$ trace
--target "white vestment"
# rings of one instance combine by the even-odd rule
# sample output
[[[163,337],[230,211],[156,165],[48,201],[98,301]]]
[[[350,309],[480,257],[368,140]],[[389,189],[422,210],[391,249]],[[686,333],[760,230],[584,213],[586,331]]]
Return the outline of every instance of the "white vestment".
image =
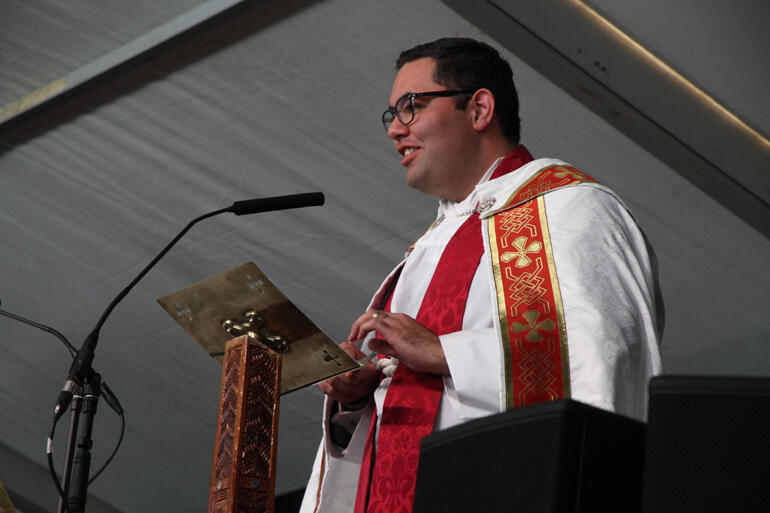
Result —
[[[663,308],[658,290],[655,258],[639,227],[620,199],[610,190],[593,182],[553,190],[543,196],[566,325],[571,399],[641,419],[645,416],[647,381],[662,370],[658,343],[663,329]],[[488,234],[483,220],[484,253],[471,284],[461,331],[439,337],[452,376],[444,376],[444,388],[434,429],[439,430],[505,410],[505,383],[497,298],[491,262]],[[461,203],[440,202],[437,219],[444,218],[417,241],[414,248],[397,268],[403,267],[392,296],[391,311],[416,316],[444,247],[478,204],[501,207],[513,192],[545,166],[569,164],[553,159],[537,159],[495,180],[488,180],[501,158],[487,172],[473,192]],[[365,410],[335,415],[335,424],[346,424],[353,435],[346,449],[333,444],[329,435],[331,405],[327,399],[323,425],[324,435],[304,497],[301,513],[324,512],[352,512],[363,451],[374,407],[380,417],[390,378],[384,378]],[[371,302],[378,307],[390,275]]]

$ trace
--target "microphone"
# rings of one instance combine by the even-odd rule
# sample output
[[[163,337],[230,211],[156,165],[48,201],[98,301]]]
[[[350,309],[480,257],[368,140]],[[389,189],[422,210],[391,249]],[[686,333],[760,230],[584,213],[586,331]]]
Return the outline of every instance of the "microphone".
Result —
[[[226,212],[242,215],[269,211],[289,209],[320,205],[324,204],[324,194],[320,192],[316,192],[237,201],[229,207],[210,212],[194,219],[165,247],[109,305],[98,321],[91,333],[87,337],[71,365],[67,379],[55,406],[55,415],[60,416],[67,407],[71,399],[75,385],[80,383],[85,379],[90,379],[94,373],[91,366],[94,356],[94,351],[98,341],[100,329],[114,308],[147,273],[182,237],[193,225],[202,220]]]
[[[323,205],[325,198],[323,193],[317,192],[312,193],[306,193],[255,199],[239,201],[234,202],[228,210],[236,215],[242,215],[263,212]]]

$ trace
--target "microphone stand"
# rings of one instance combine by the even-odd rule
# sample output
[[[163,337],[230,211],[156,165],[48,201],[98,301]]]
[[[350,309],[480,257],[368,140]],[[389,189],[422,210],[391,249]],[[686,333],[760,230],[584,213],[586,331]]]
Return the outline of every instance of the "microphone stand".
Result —
[[[319,205],[324,204],[324,195],[320,193],[304,193],[284,196],[238,201],[229,207],[216,210],[200,216],[189,222],[166,246],[108,306],[78,352],[70,368],[69,376],[54,408],[54,423],[61,416],[73,397],[81,396],[82,400],[73,403],[67,453],[65,457],[63,481],[63,493],[67,500],[59,499],[59,513],[81,513],[85,511],[91,455],[93,423],[98,401],[101,379],[91,366],[99,337],[100,329],[113,309],[146,274],[181,238],[194,225],[200,221],[225,212],[231,212],[238,215]],[[79,426],[81,413],[83,417],[83,422],[81,435],[73,451],[73,443]]]
[[[57,513],[65,513],[65,500],[68,496],[75,447],[77,442],[76,438],[79,426],[80,413],[82,404],[82,395],[79,386],[73,396],[71,409],[70,428],[65,456],[65,466],[63,472],[61,487],[63,491],[64,495],[59,497]]]
[[[72,415],[70,421],[70,428],[65,459],[64,480],[59,488],[69,489],[73,463],[82,465],[85,459],[76,455],[74,451],[78,447],[76,437],[80,419],[81,409],[83,405],[83,396],[80,386],[77,386],[72,399]],[[90,392],[86,395],[89,403],[86,408],[86,423],[92,425],[96,402],[100,391],[109,405],[118,415],[123,416],[123,410],[117,398],[109,388],[105,382],[101,382],[100,374],[96,373],[93,381],[96,385],[96,393]],[[47,332],[59,338],[66,347],[73,359],[77,356],[77,352],[64,335],[52,328],[4,310],[0,309],[0,315],[5,316]],[[91,427],[84,428],[84,436],[80,445],[91,447],[90,433]],[[59,498],[58,512],[62,512],[66,510],[64,498],[68,494],[62,493]],[[49,456],[52,452],[52,436],[49,440],[48,450]],[[112,457],[110,457],[101,470],[105,469]],[[55,416],[54,425],[59,418]],[[77,484],[76,489],[80,488],[81,484]],[[87,469],[85,475],[89,474]]]
[[[60,497],[58,507],[58,513],[63,513],[67,511],[71,513],[84,511],[87,497],[88,477],[90,472],[93,424],[96,412],[101,382],[101,378],[98,373],[94,373],[92,378],[84,380],[83,384],[77,386],[77,390],[73,397],[71,411],[70,430],[65,458],[65,467],[63,477],[62,486],[66,499],[66,509],[64,498]],[[83,423],[80,437],[76,442],[76,435],[82,415]]]
[[[60,498],[58,513],[81,513],[85,511],[91,457],[92,439],[91,435],[99,394],[100,376],[93,371],[91,366],[98,341],[101,327],[114,308],[147,273],[181,238],[193,225],[202,220],[231,210],[226,208],[202,215],[192,221],[169,243],[109,305],[83,344],[71,366],[68,380],[61,395],[82,396],[82,400],[73,402],[68,445],[65,463],[62,489],[67,500],[65,509],[64,500]],[[63,401],[61,396],[55,408],[55,415],[60,415],[66,407],[67,397]],[[73,444],[78,428],[81,412],[83,416],[82,432],[77,444]]]

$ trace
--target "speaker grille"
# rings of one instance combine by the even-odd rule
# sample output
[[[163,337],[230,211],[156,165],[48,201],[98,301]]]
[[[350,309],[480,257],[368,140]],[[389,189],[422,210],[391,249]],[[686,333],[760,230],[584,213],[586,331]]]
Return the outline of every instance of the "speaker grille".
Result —
[[[414,508],[414,513],[491,512],[541,513],[614,512],[639,512],[643,433],[643,423],[569,400],[550,403],[540,404],[481,419],[430,435],[422,441]]]
[[[751,512],[770,511],[770,378],[689,377],[664,376],[651,381],[644,473],[643,512],[648,513],[730,511]]]

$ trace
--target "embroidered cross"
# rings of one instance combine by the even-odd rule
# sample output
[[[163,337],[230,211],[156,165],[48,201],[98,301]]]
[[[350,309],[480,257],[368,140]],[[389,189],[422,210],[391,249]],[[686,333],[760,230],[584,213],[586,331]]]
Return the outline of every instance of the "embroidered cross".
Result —
[[[511,324],[511,328],[514,333],[519,333],[527,331],[526,340],[530,342],[539,342],[543,340],[543,337],[540,333],[540,331],[552,331],[556,328],[554,322],[549,318],[539,322],[537,320],[541,313],[535,310],[525,311],[522,316],[527,324],[515,321]]]
[[[538,253],[542,248],[542,244],[538,241],[533,242],[527,246],[527,239],[524,235],[516,238],[513,242],[512,245],[516,252],[506,252],[500,257],[503,262],[507,263],[516,258],[515,266],[519,268],[523,268],[529,265],[533,260],[526,255],[529,253]]]
[[[263,294],[264,290],[260,287],[265,283],[261,280],[256,280],[256,281],[248,274],[246,274],[246,277],[249,281],[246,282],[248,288],[253,290],[257,289],[259,293]]]
[[[177,303],[175,305],[177,308],[176,316],[179,317],[186,316],[189,321],[192,321],[193,319],[191,315],[191,311],[189,307],[182,309],[182,307]]]
[[[342,366],[342,364],[337,360],[341,357],[339,356],[341,355],[333,356],[327,351],[325,350],[323,351],[324,355],[323,357],[325,362],[327,362],[334,361],[338,366]]]

